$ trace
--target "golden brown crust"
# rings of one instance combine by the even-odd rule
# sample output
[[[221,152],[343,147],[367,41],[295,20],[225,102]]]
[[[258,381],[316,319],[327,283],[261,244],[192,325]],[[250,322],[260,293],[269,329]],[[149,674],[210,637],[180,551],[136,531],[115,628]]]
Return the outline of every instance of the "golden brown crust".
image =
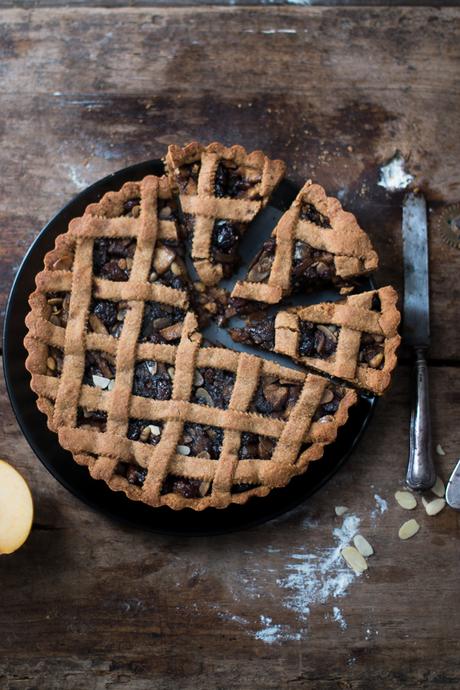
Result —
[[[400,314],[397,308],[397,293],[392,287],[388,286],[379,289],[350,296],[337,302],[323,303],[281,311],[277,314],[275,322],[275,351],[288,356],[315,369],[350,382],[362,388],[381,395],[390,384],[391,374],[397,362],[396,351],[400,343],[400,337],[397,330],[400,320]],[[299,355],[300,323],[303,321],[328,327],[332,325],[340,328],[336,350],[333,355],[326,358]],[[381,368],[374,368],[358,358],[363,333],[378,337],[383,356]],[[377,311],[372,309],[372,300],[376,295],[380,298],[381,309]]]
[[[58,434],[61,445],[72,453],[77,462],[87,466],[92,476],[105,481],[113,490],[124,491],[129,498],[154,506],[166,505],[176,510],[188,507],[198,511],[210,506],[223,508],[232,503],[244,503],[253,495],[264,496],[274,487],[284,486],[295,475],[305,471],[309,463],[322,456],[324,446],[335,439],[338,427],[346,422],[349,407],[357,400],[356,392],[343,386],[337,410],[314,421],[325,391],[332,384],[322,376],[294,371],[254,356],[221,348],[203,347],[195,316],[189,311],[184,318],[179,345],[138,343],[145,300],[150,300],[187,309],[187,293],[148,280],[157,239],[177,237],[174,222],[158,218],[158,198],[168,198],[165,180],[149,176],[138,183],[128,183],[118,192],[111,192],[87,209],[83,217],[71,221],[68,232],[57,238],[55,248],[45,256],[45,269],[35,277],[37,287],[30,297],[30,311],[25,320],[29,331],[24,342],[28,352],[26,366],[31,375],[31,386],[38,396],[37,406],[47,417],[49,428]],[[118,282],[93,277],[93,243],[99,237],[137,239],[129,280]],[[234,373],[235,380],[228,409],[221,409],[191,402],[192,381],[197,367],[212,367]],[[300,393],[287,418],[280,419],[250,411],[249,406],[259,384],[266,376],[301,386]],[[175,367],[171,399],[161,401],[132,394],[133,373],[136,362],[150,360]],[[176,451],[185,422],[213,426],[224,430],[219,460],[180,455]],[[101,299],[127,302],[128,307],[120,337],[87,331],[89,301],[95,296]],[[88,349],[105,353],[115,359],[116,368],[113,387],[105,390],[82,383],[86,356]],[[277,442],[270,459],[239,459],[238,452],[243,431],[274,438]],[[170,474],[211,483],[211,494],[191,499],[174,492],[162,493],[165,479]],[[127,438],[129,418],[163,423],[161,438],[156,446]],[[52,322],[47,294],[57,292],[70,292],[68,320],[65,327]],[[106,429],[77,425],[78,407],[107,414]],[[126,462],[147,470],[142,486],[133,485],[117,471],[118,462]],[[64,351],[61,376],[50,375],[47,363],[49,346]],[[140,198],[138,217],[118,217],[125,202],[134,196]],[[234,483],[257,485],[241,493],[231,492]]]
[[[314,249],[333,254],[335,273],[338,279],[343,280],[370,273],[378,267],[378,258],[366,233],[360,228],[354,215],[343,210],[339,200],[327,196],[323,187],[308,181],[300,191],[289,210],[283,215],[273,233],[276,243],[275,255],[270,272],[264,282],[238,281],[232,293],[232,297],[254,300],[271,304],[275,304],[292,291],[291,279],[293,263],[294,243],[301,240]],[[323,227],[314,222],[301,218],[302,204],[310,204],[329,221],[330,227]]]
[[[242,146],[236,145],[228,148],[216,142],[203,146],[195,141],[182,148],[175,145],[169,146],[166,158],[166,167],[171,178],[175,181],[176,192],[180,194],[180,201],[183,213],[193,218],[194,225],[191,255],[200,280],[207,285],[215,285],[223,276],[222,264],[212,259],[211,241],[215,220],[226,220],[240,224],[242,228],[253,219],[266,204],[271,194],[284,175],[285,165],[281,160],[269,160],[262,151],[247,152]],[[218,166],[221,161],[234,166],[251,185],[247,192],[238,198],[216,197],[214,189],[214,182]],[[180,190],[181,168],[192,163],[198,166],[196,183],[185,190]]]

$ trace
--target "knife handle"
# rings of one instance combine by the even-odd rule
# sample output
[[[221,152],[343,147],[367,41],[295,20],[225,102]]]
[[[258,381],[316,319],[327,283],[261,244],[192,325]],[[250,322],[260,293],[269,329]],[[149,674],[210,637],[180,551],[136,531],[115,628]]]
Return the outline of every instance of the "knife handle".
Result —
[[[410,435],[410,446],[406,482],[411,489],[418,490],[425,490],[430,488],[435,484],[436,474],[433,460],[431,444],[431,425],[429,403],[428,371],[425,353],[425,348],[415,348],[415,362],[413,376],[413,392],[411,406]]]

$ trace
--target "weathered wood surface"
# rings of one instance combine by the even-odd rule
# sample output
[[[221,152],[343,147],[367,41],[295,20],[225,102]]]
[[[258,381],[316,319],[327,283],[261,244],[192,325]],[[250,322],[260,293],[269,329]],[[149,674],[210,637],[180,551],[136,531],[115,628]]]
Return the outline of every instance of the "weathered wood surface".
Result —
[[[1,389],[0,456],[8,458],[29,478],[36,501],[36,527],[26,545],[17,554],[0,560],[2,599],[0,611],[0,688],[7,690],[108,690],[160,690],[220,688],[230,689],[349,688],[356,690],[407,688],[458,688],[460,684],[459,547],[459,514],[449,509],[430,519],[419,506],[415,514],[422,531],[409,542],[400,542],[396,533],[401,523],[414,515],[396,506],[392,493],[401,486],[407,451],[408,402],[408,369],[399,368],[392,391],[380,402],[367,434],[349,462],[326,487],[304,505],[280,519],[249,531],[215,538],[183,539],[161,537],[121,527],[90,510],[60,487],[35,458],[20,433]],[[289,595],[301,595],[302,588],[286,589],[279,584],[291,573],[299,553],[317,554],[335,545],[331,531],[343,521],[334,515],[334,505],[346,505],[361,521],[360,530],[376,548],[367,573],[351,582],[346,597],[313,604],[305,621],[300,620],[301,607],[288,608]],[[458,455],[460,432],[457,422],[460,399],[460,376],[457,368],[432,368],[434,440],[442,443],[447,455],[436,458],[440,474],[446,479]],[[375,493],[388,501],[388,511],[375,517]],[[333,618],[333,606],[339,607],[348,626],[343,630]],[[280,626],[278,640],[270,643],[270,626]]]
[[[0,305],[3,310],[14,271],[39,228],[75,193],[106,174],[130,164],[164,154],[167,143],[217,139],[263,149],[288,161],[289,175],[299,183],[312,176],[342,198],[369,232],[381,256],[380,285],[389,280],[401,288],[400,194],[390,194],[377,185],[380,165],[400,149],[432,207],[431,251],[433,357],[452,365],[430,368],[433,398],[433,435],[448,454],[435,459],[445,480],[459,455],[460,433],[457,422],[460,399],[460,334],[457,326],[459,251],[442,243],[434,223],[442,205],[460,200],[458,111],[459,97],[460,10],[286,7],[92,8],[49,1],[47,9],[22,0],[23,11],[0,1],[0,111],[2,191],[0,198]],[[0,688],[8,690],[129,690],[282,689],[456,688],[460,686],[459,516],[447,509],[433,519],[416,509],[422,532],[405,544],[397,539],[398,526],[411,515],[394,505],[393,492],[401,485],[407,454],[409,371],[404,365],[396,373],[394,387],[379,405],[365,438],[342,471],[315,497],[285,517],[250,531],[213,539],[186,540],[156,536],[117,526],[84,506],[55,482],[30,451],[14,420],[3,387],[0,391],[0,454],[18,466],[30,481],[36,501],[36,525],[27,544],[16,555],[0,559]],[[343,599],[310,592],[308,576],[292,569],[309,554],[321,564],[336,542],[332,532],[343,523],[334,514],[334,505],[347,505],[376,549],[368,573],[351,581]],[[336,605],[349,626],[343,630],[333,616]],[[375,494],[388,501],[389,511],[379,513]],[[282,585],[295,572],[298,576],[291,590]]]
[[[259,147],[288,161],[289,175],[299,183],[311,176],[342,197],[345,206],[356,212],[381,254],[382,266],[377,278],[381,284],[390,281],[401,288],[400,194],[391,194],[377,185],[379,166],[399,149],[408,159],[408,166],[429,198],[433,213],[431,244],[433,359],[453,360],[460,357],[460,333],[451,317],[459,300],[458,276],[460,252],[443,244],[434,223],[441,204],[460,199],[458,168],[460,141],[458,122],[459,94],[459,9],[318,8],[265,6],[254,8],[138,8],[4,9],[0,15],[1,51],[0,123],[3,136],[0,158],[3,188],[0,204],[2,235],[0,289],[0,305],[4,308],[8,288],[23,254],[41,226],[77,191],[104,175],[131,163],[163,155],[169,141],[185,142],[193,138],[239,142],[248,147]]]
[[[397,7],[409,6],[414,7],[449,7],[458,5],[458,0],[332,0],[208,0],[204,2],[200,0],[132,0],[128,3],[124,0],[0,0],[0,8],[15,8],[34,9],[38,8],[87,7],[110,8],[131,7],[151,8],[162,7],[201,7],[206,6],[249,7],[270,5],[271,6],[288,6],[292,5],[303,6],[351,6],[370,7],[374,6]]]

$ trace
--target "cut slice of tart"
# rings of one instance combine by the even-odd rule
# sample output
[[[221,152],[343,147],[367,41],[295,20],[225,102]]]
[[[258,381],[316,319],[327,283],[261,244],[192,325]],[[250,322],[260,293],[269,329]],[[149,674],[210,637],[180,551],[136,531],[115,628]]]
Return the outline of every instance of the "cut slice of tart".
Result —
[[[206,285],[214,285],[222,279],[233,274],[238,262],[238,246],[247,226],[267,203],[271,194],[284,175],[285,165],[281,160],[271,160],[261,151],[248,152],[241,146],[225,147],[215,142],[206,147],[194,142],[183,148],[173,145],[168,148],[166,163],[168,174],[180,199],[183,216],[182,228],[184,235],[191,243],[191,257],[200,280]]]
[[[350,296],[340,301],[323,303],[305,307],[298,307],[280,311],[275,315],[258,320],[249,320],[244,329],[231,329],[230,334],[235,341],[258,346],[263,349],[285,355],[298,362],[338,378],[351,382],[360,388],[381,395],[390,384],[391,374],[396,364],[396,351],[400,341],[397,329],[401,317],[396,306],[397,292],[390,286]]]
[[[309,181],[303,187],[288,211],[282,216],[271,237],[264,245],[250,267],[245,280],[237,282],[231,294],[235,305],[243,307],[242,300],[248,300],[275,305],[285,296],[298,292],[307,292],[332,285],[342,286],[352,279],[368,274],[378,267],[378,258],[366,233],[360,228],[354,215],[343,210],[339,200],[328,196],[322,187]]]

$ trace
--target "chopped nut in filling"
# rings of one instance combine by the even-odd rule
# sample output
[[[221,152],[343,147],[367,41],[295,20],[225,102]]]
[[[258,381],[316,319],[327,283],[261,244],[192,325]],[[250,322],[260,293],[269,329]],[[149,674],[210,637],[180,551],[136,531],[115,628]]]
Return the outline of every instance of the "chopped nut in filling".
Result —
[[[270,316],[256,321],[252,320],[248,320],[244,328],[235,328],[229,329],[229,334],[235,342],[258,346],[269,351],[273,350],[275,345],[275,316]]]
[[[212,483],[205,480],[180,477],[169,474],[164,481],[161,494],[176,493],[181,495],[186,498],[201,498],[211,493]]]
[[[170,400],[172,393],[174,372],[174,368],[163,363],[151,360],[147,360],[138,363],[135,365],[132,391],[134,395],[160,400]]]
[[[275,238],[271,238],[263,244],[261,249],[250,265],[246,280],[254,283],[265,282],[268,278],[270,274],[275,255],[276,246],[276,242]]]
[[[331,382],[325,389],[319,405],[312,418],[313,422],[317,421],[324,423],[333,421],[333,416],[337,410],[345,394],[345,389],[342,387]]]
[[[270,459],[277,443],[277,439],[249,432],[242,432],[241,437],[239,452],[238,456],[240,460],[253,459]]]
[[[177,447],[177,453],[184,455],[188,455],[208,459],[218,459],[220,454],[223,440],[224,429],[212,426],[186,422],[184,426],[182,437]]]
[[[235,375],[231,372],[209,367],[204,368],[198,368],[195,372],[192,392],[191,401],[198,404],[224,409],[228,408],[235,380]]]
[[[130,238],[112,238],[105,237],[94,240],[93,257],[93,268],[94,276],[117,282],[124,281],[128,281],[133,263],[133,259],[136,246],[136,239]]]
[[[276,418],[287,418],[298,399],[302,388],[302,383],[290,382],[283,379],[282,381],[277,377],[273,375],[263,375],[249,407],[249,411]]]
[[[260,201],[261,197],[259,191],[261,176],[259,175],[251,179],[246,178],[244,173],[236,164],[228,162],[221,161],[216,170],[214,184],[214,193],[216,197],[241,198],[247,198]]]
[[[325,325],[301,320],[299,323],[300,333],[298,348],[299,355],[301,356],[326,359],[333,355],[336,351],[340,327],[331,324]]]
[[[156,302],[149,301],[145,303],[142,325],[139,338],[139,342],[164,343],[177,344],[180,340],[185,314],[184,310],[173,306]]]
[[[91,332],[106,335],[111,335],[114,337],[119,338],[122,330],[123,324],[128,308],[128,304],[126,301],[114,302],[107,300],[101,300],[93,299],[89,309],[88,326],[88,332]]]
[[[163,427],[163,423],[144,419],[130,419],[129,422],[127,432],[127,437],[131,440],[138,441],[152,445],[157,445],[160,440]]]
[[[384,336],[376,334],[363,333],[361,337],[360,346],[358,357],[359,364],[362,366],[367,366],[376,369],[382,369],[384,364]]]
[[[48,355],[46,363],[47,369],[46,374],[49,376],[53,376],[59,378],[62,372],[63,362],[63,351],[58,348],[56,348],[48,345]]]
[[[102,411],[94,410],[88,410],[78,406],[77,413],[77,427],[90,429],[95,428],[101,432],[106,432],[107,417],[107,413]]]
[[[129,483],[140,487],[144,484],[147,473],[147,469],[135,464],[123,462],[119,462],[116,468],[115,473],[122,476],[126,478]]]
[[[47,303],[49,308],[48,315],[48,319],[53,325],[61,327],[66,327],[68,319],[70,302],[70,292],[52,292],[46,294]]]
[[[115,376],[115,358],[110,354],[93,350],[90,350],[85,352],[85,366],[83,379],[83,383],[87,385],[100,388],[103,390],[110,390],[113,388]]]
[[[157,282],[175,289],[186,290],[188,286],[188,281],[187,272],[183,256],[184,252],[183,247],[178,245],[177,242],[165,240],[157,243],[153,257],[149,280],[151,282]]]
[[[295,292],[301,289],[306,289],[327,281],[335,282],[336,272],[333,254],[322,250],[315,249],[303,241],[297,240],[294,244],[294,249],[291,276],[292,291]]]

